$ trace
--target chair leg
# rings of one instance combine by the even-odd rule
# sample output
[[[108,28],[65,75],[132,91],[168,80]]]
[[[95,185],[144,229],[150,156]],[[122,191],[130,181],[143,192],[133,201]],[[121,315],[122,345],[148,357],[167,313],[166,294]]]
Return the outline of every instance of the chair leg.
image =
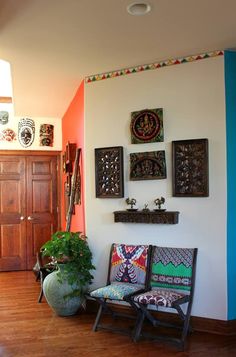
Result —
[[[101,316],[103,308],[102,304],[101,306],[100,304],[99,308],[95,321],[94,326],[93,324],[93,329],[91,329],[95,332],[97,331],[97,327],[99,323]]]
[[[187,312],[184,322],[181,338],[181,347],[183,351],[185,346],[185,341],[188,333],[189,331],[190,315],[190,311],[187,311]]]
[[[36,275],[36,283],[40,278],[40,271],[38,271]]]
[[[141,309],[138,313],[138,315],[136,323],[134,330],[133,341],[136,342],[139,340],[142,329],[143,324],[145,316],[145,314]]]
[[[42,271],[40,271],[40,282],[41,288],[40,293],[38,299],[38,303],[42,303],[41,302],[43,295],[43,283],[44,277]]]
[[[38,304],[39,302],[40,304],[43,296],[43,288],[41,285],[41,289],[38,300]]]

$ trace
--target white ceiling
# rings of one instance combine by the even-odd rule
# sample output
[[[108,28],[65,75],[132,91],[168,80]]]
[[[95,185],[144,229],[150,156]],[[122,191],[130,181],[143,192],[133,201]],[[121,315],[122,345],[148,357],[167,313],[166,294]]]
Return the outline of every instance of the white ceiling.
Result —
[[[62,117],[82,79],[88,75],[109,71],[142,64],[214,50],[232,48],[236,48],[236,0],[146,0],[152,7],[152,11],[144,16],[131,16],[126,11],[126,7],[135,0],[0,0],[0,58],[9,61],[12,67],[14,103],[16,116],[39,116]]]

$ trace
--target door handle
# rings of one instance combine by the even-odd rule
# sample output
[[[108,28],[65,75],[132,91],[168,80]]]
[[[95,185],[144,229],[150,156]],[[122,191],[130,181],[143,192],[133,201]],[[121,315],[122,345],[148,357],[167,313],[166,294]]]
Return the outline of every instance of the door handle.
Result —
[[[28,215],[27,220],[30,221],[34,220],[34,218],[30,216],[29,217]]]
[[[22,221],[26,218],[24,216],[20,216],[20,220]]]

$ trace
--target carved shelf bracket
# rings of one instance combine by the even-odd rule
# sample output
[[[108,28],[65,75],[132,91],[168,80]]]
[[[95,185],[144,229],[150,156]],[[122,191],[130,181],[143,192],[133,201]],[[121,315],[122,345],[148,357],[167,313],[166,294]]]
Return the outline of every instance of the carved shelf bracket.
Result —
[[[162,224],[177,224],[178,222],[179,216],[179,212],[177,211],[147,211],[149,212],[141,211],[115,211],[114,214],[114,222],[133,223],[141,223]]]

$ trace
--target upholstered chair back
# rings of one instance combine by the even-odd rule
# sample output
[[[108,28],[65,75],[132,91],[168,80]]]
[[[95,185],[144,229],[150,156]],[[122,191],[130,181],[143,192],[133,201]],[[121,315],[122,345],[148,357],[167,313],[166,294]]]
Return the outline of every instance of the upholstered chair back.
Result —
[[[147,267],[148,259],[148,245],[135,245],[117,244],[113,243],[111,251],[109,279],[108,283],[119,282],[137,284],[145,284],[146,280]]]
[[[196,249],[182,248],[173,248],[153,246],[151,265],[151,287],[178,289],[183,290],[190,291],[192,286],[192,280],[193,274]]]

